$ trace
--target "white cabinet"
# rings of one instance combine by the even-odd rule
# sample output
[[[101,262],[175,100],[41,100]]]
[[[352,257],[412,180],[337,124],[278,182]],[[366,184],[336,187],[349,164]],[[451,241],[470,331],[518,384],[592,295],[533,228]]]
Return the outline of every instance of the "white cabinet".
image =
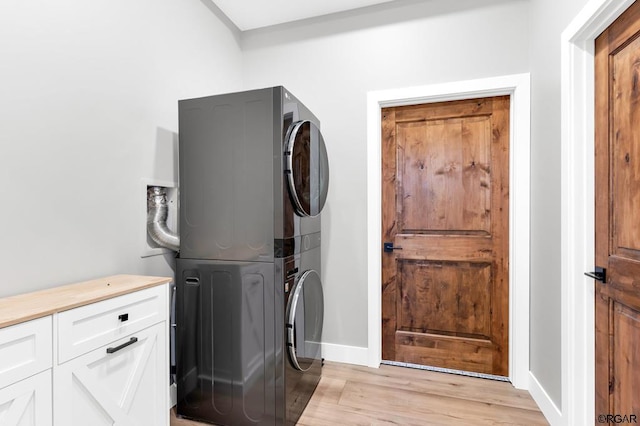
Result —
[[[52,317],[49,316],[0,329],[0,426],[47,426],[51,425],[52,408],[51,396],[52,336],[51,331]]]
[[[132,277],[142,281],[143,289],[122,293],[122,288],[130,285],[130,276],[117,276],[62,288],[52,309],[40,294],[20,296],[22,306],[14,299],[0,299],[0,307],[5,313],[0,322],[13,320],[6,314],[7,306],[23,312],[32,308],[34,304],[42,305],[46,315],[35,320],[33,315],[22,317],[23,322],[4,322],[8,326],[0,327],[0,426],[97,426],[102,425],[125,426],[169,426],[169,417],[168,280],[150,287],[145,286],[153,277]],[[47,291],[45,295],[50,296],[53,291]]]
[[[54,367],[54,426],[112,425],[123,426],[157,426],[168,425],[168,392],[169,388],[167,350],[167,286],[159,286],[60,313],[58,317],[58,365]]]

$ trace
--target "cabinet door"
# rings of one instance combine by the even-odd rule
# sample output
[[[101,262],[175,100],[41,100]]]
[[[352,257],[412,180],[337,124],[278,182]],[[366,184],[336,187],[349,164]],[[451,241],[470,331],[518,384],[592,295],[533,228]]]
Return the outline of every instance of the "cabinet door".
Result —
[[[0,390],[0,425],[5,426],[50,426],[52,417],[51,386],[51,370],[45,370],[45,371],[1,389]]]
[[[0,389],[51,368],[52,364],[52,316],[47,316],[0,329]]]
[[[58,366],[54,370],[54,425],[59,426],[113,425],[122,426],[160,426],[168,424],[168,366],[166,356],[166,323],[162,322],[130,335]]]

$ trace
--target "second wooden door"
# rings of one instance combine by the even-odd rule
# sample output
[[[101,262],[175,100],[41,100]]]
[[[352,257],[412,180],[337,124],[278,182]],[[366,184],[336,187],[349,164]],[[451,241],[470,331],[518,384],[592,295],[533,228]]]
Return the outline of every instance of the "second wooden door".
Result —
[[[640,3],[636,2],[596,39],[595,73],[595,264],[602,268],[595,289],[595,424],[602,423],[603,417],[609,423],[636,423],[640,412],[640,223],[638,219],[640,208],[640,132],[638,125],[640,118]]]
[[[382,200],[382,264],[383,268],[382,309],[382,359],[504,376],[508,375],[509,167],[509,96],[382,109]]]

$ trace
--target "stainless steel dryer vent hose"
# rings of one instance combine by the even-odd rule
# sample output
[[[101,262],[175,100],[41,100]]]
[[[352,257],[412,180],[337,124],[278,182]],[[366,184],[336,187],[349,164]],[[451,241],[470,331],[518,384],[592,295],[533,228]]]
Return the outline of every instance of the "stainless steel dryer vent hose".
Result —
[[[179,235],[168,228],[167,224],[168,210],[166,188],[158,186],[153,186],[148,188],[147,195],[147,207],[148,211],[147,220],[147,232],[154,242],[163,247],[178,252],[180,247]]]

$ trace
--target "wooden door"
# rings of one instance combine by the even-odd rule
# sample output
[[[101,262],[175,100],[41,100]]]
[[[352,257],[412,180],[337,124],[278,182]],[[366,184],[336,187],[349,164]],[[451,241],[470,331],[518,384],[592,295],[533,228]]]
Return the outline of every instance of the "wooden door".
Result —
[[[389,108],[382,110],[382,243],[393,243],[394,250],[382,253],[382,359],[453,369],[508,376],[508,363],[509,173],[509,96]]]
[[[640,4],[635,3],[596,39],[595,97],[595,176],[595,264],[607,270],[604,282],[595,280],[595,353],[596,423],[599,415],[640,415],[640,104]]]
[[[54,368],[54,426],[112,425],[119,426],[168,425],[168,403],[166,397],[169,384],[165,351],[166,324],[162,322],[133,334],[137,340],[134,344],[125,345],[132,340],[130,335],[108,345],[87,353],[62,364]]]

